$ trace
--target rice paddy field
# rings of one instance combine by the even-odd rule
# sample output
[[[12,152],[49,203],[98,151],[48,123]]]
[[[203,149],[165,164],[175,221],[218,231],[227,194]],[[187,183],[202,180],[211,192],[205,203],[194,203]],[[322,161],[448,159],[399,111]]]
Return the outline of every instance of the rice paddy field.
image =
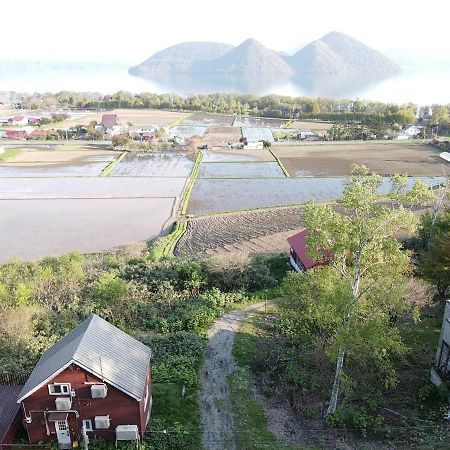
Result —
[[[202,163],[200,167],[199,178],[285,178],[284,174],[277,162],[212,162],[210,163]]]
[[[70,251],[95,252],[145,241],[157,237],[168,227],[193,165],[192,160],[184,154],[163,155],[159,154],[145,155],[128,154],[126,158],[116,165],[116,176],[99,176],[104,167],[116,159],[121,152],[88,150],[71,146],[71,150],[40,150],[26,148],[6,160],[0,167],[0,206],[0,263],[15,257],[25,260],[31,260],[50,255],[60,255]]]
[[[202,126],[184,125],[185,124],[173,127],[170,131],[171,136],[176,136],[184,139],[188,139],[195,136],[203,137],[206,132],[206,126]]]
[[[0,264],[16,257],[26,261],[38,259],[47,256],[58,256],[70,251],[87,252],[97,252],[148,240],[158,236],[161,232],[164,224],[170,216],[174,201],[174,198],[135,198],[115,199],[48,199],[0,200]]]
[[[202,163],[221,162],[228,162],[261,161],[275,161],[275,159],[271,152],[267,150],[251,150],[247,149],[231,150],[225,150],[218,151],[202,151],[203,156]]]
[[[217,114],[203,113],[194,113],[190,117],[183,121],[183,125],[191,126],[212,127],[231,127],[236,118],[233,116]]]
[[[143,154],[127,154],[125,158],[118,163],[109,174],[110,177],[166,177],[170,178],[177,177],[187,178],[191,174],[194,163],[191,155],[181,154],[165,154],[157,153],[151,154],[147,153]]]
[[[214,214],[230,211],[237,211],[258,208],[266,208],[285,205],[299,205],[310,200],[323,201],[334,200],[342,196],[346,177],[324,177],[320,178],[310,177],[300,178],[278,179],[274,178],[258,179],[198,179],[193,189],[187,212],[192,215]],[[391,185],[386,179],[380,192],[387,192]],[[442,181],[442,178],[426,178],[425,181],[438,183]],[[410,177],[409,184],[411,185],[414,180]]]
[[[252,127],[273,128],[283,128],[288,125],[289,121],[288,120],[273,118],[244,117],[236,117],[235,121],[234,121],[233,125],[237,127],[249,127],[254,128]]]

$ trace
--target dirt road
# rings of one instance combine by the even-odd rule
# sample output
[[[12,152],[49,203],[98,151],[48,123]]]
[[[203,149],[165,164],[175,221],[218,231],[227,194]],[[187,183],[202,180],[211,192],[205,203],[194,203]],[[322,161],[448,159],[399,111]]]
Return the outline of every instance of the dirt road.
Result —
[[[235,364],[232,354],[232,350],[235,333],[241,325],[259,310],[265,307],[263,303],[254,304],[242,310],[234,311],[224,315],[211,326],[209,333],[209,342],[205,354],[205,360],[200,374],[203,389],[200,402],[203,427],[203,434],[202,441],[203,447],[207,450],[236,449],[233,434],[233,420],[229,396],[229,387],[227,381],[227,376],[234,371]]]

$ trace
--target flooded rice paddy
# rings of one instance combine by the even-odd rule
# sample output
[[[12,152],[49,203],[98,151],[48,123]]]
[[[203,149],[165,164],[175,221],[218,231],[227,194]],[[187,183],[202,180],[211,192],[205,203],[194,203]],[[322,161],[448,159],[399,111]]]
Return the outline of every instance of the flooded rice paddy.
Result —
[[[0,200],[0,264],[16,257],[26,261],[49,256],[57,256],[72,251],[87,253],[101,251],[154,238],[159,235],[166,220],[170,217],[174,202],[173,198],[160,199],[156,198],[132,199],[86,199],[18,200]]]
[[[236,211],[255,208],[299,204],[312,200],[323,201],[333,200],[342,196],[346,178],[342,177],[324,178],[266,179],[198,179],[193,189],[187,213],[194,215],[209,214],[230,211]],[[391,183],[386,178],[380,192],[388,192]],[[428,178],[422,178],[426,181],[440,182],[443,178],[437,177],[432,179]],[[410,177],[409,184],[413,183],[414,179]]]
[[[109,176],[118,176],[127,177],[131,176],[148,177],[182,177],[187,178],[191,173],[194,164],[191,157],[185,154],[173,155],[157,153],[158,154],[129,154],[110,172]]]
[[[284,174],[277,162],[218,162],[214,163],[204,163],[200,165],[199,178],[285,178]]]

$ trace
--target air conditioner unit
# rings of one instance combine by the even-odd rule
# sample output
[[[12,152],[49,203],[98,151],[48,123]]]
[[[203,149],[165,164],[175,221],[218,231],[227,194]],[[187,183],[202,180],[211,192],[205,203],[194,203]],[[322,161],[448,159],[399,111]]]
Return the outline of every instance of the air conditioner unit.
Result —
[[[138,426],[136,425],[120,425],[116,427],[116,438],[118,441],[121,440],[137,440],[139,439],[139,435]]]
[[[66,411],[71,409],[71,398],[63,397],[59,397],[55,399],[55,402],[56,410],[61,411]]]
[[[110,420],[109,415],[105,416],[95,416],[94,420],[96,429],[108,429],[110,426]]]
[[[107,394],[107,386],[104,384],[100,384],[96,385],[92,385],[91,388],[91,396],[93,399],[100,398],[105,398]]]

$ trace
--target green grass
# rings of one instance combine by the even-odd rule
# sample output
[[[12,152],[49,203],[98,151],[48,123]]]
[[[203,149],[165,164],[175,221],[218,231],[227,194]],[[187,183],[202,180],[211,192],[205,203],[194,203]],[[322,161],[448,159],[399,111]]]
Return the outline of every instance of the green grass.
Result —
[[[10,158],[11,158],[23,152],[23,150],[21,149],[9,148],[11,149],[7,149],[2,153],[0,155],[0,162],[3,162]]]
[[[203,156],[201,150],[197,155],[192,172],[188,179],[186,188],[183,193],[181,201],[181,214],[186,214],[189,201],[195,182],[198,176],[200,166]]]
[[[233,348],[233,355],[238,366],[237,368],[228,378],[230,389],[230,396],[233,412],[235,431],[235,440],[237,448],[242,450],[260,448],[268,448],[276,450],[301,449],[306,449],[306,447],[291,446],[278,443],[277,439],[273,433],[268,430],[263,405],[256,399],[252,393],[253,380],[251,375],[249,366],[255,354],[255,346],[257,342],[258,327],[257,322],[263,313],[259,313],[254,319],[244,324],[238,333],[236,333]]]
[[[104,177],[108,176],[113,169],[124,159],[128,152],[127,151],[123,151],[118,158],[117,158],[109,163],[102,171],[100,175],[100,176]]]
[[[278,164],[286,177],[286,178],[290,178],[291,177],[289,173],[278,156],[270,149],[269,150],[270,152],[275,159]]]
[[[153,246],[151,253],[151,257],[156,260],[164,258],[173,256],[173,252],[177,243],[179,239],[183,236],[187,229],[187,222],[183,221],[184,222],[176,222],[173,227],[171,233],[165,236],[159,238],[154,241]]]

